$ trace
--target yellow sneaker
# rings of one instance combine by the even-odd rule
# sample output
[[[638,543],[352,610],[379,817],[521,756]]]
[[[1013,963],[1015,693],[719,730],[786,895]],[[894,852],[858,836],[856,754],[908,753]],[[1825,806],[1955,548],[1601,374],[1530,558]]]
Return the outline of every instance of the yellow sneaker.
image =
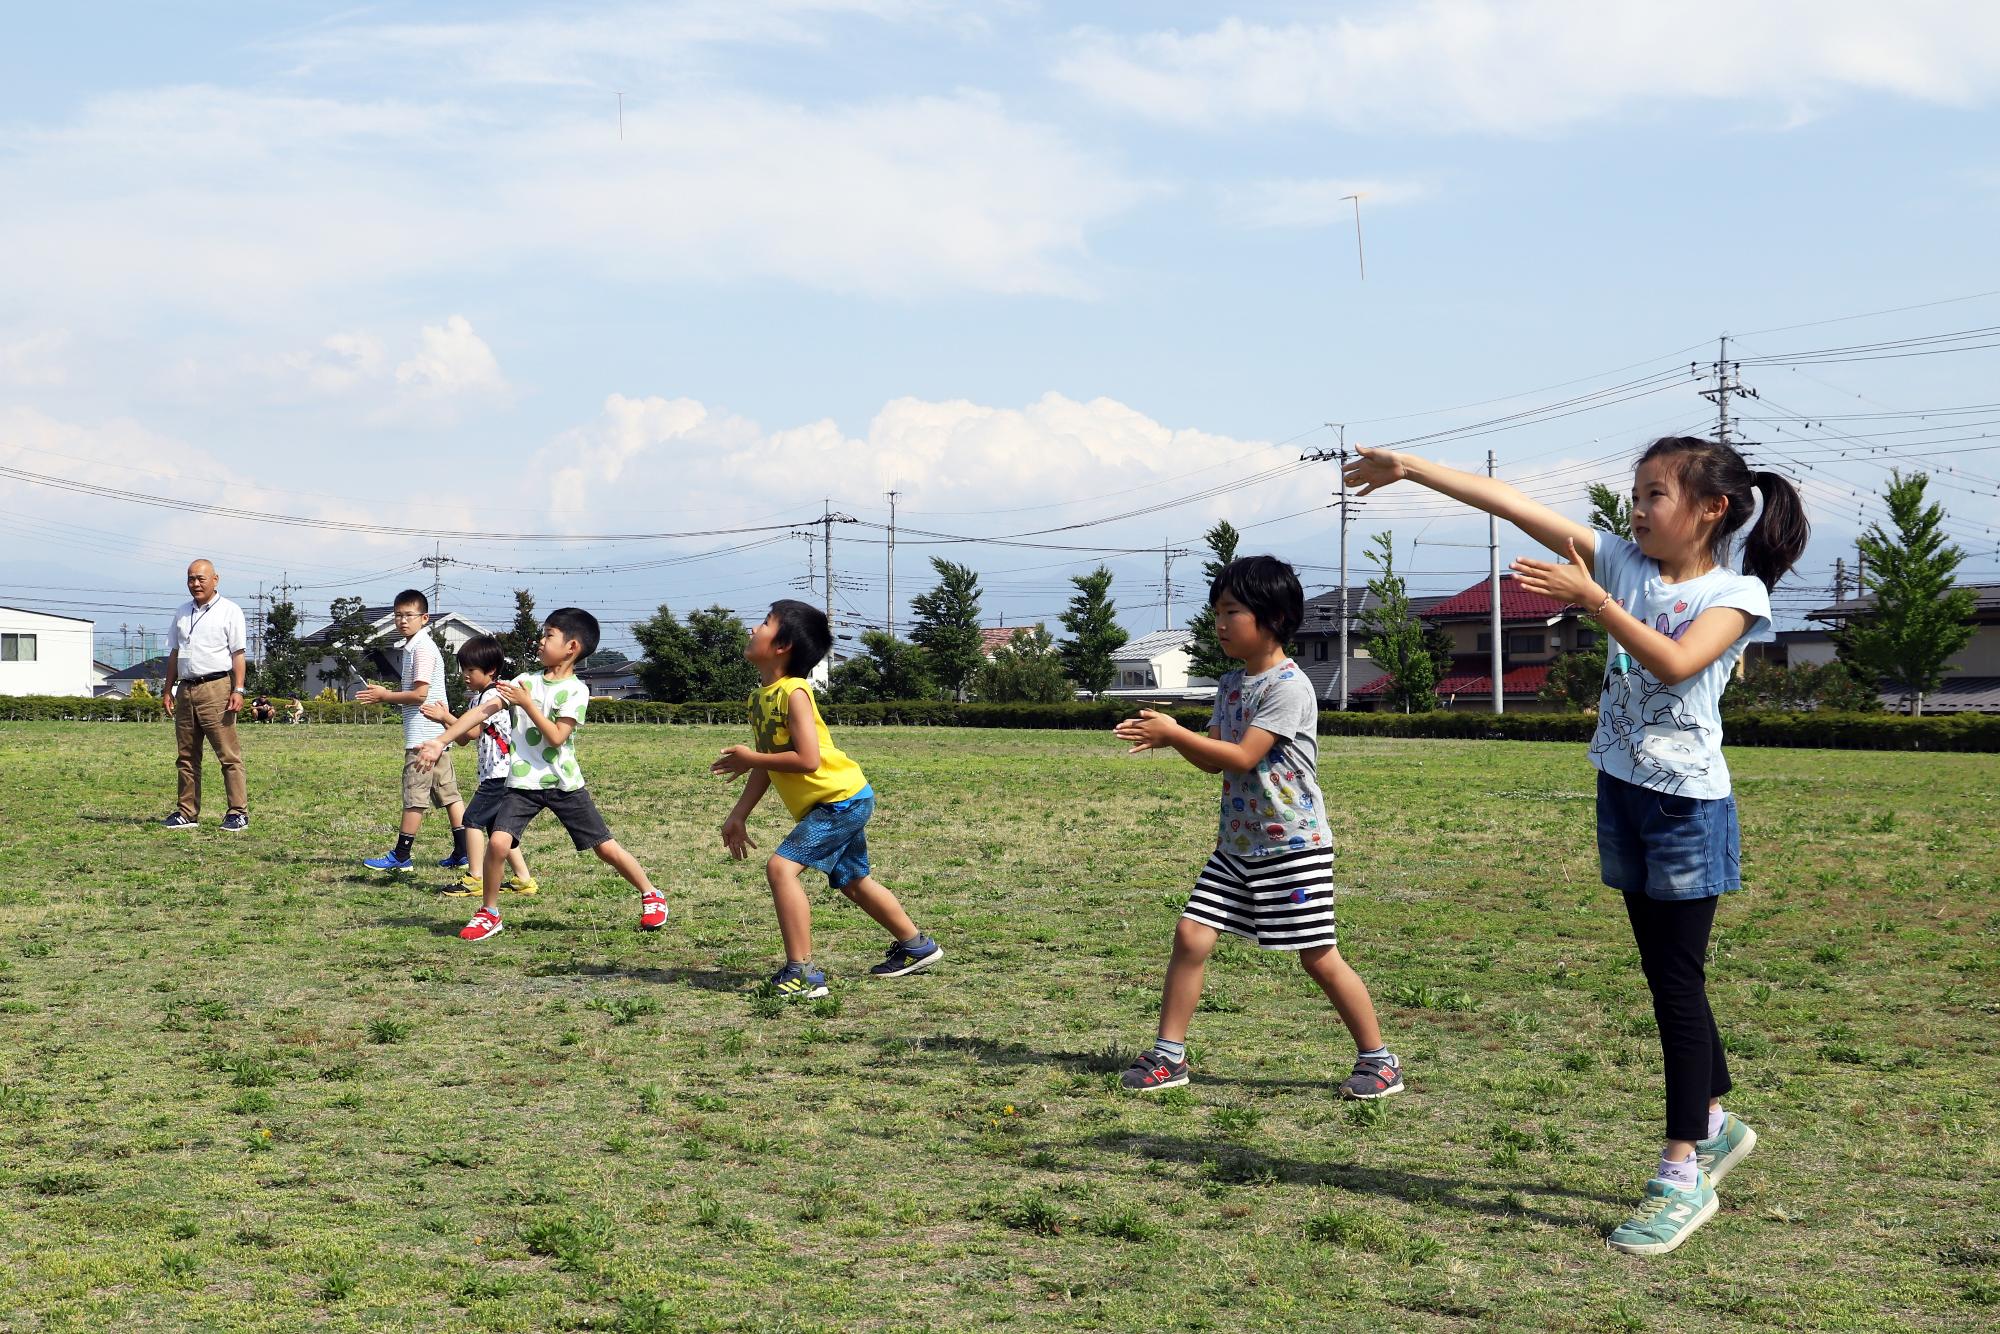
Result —
[[[504,882],[503,889],[527,896],[535,895],[538,891],[539,886],[537,880],[531,875],[524,878],[518,878],[510,874]]]
[[[449,897],[461,897],[479,895],[483,893],[483,885],[480,879],[468,873],[457,882],[444,888],[440,894]]]

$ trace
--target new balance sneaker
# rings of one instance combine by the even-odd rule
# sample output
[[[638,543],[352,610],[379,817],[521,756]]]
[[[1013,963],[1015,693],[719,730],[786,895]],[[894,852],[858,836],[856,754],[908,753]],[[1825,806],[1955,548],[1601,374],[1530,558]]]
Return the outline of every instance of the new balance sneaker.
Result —
[[[642,895],[639,926],[642,931],[655,931],[661,929],[668,920],[669,910],[666,898],[656,890],[650,890]]]
[[[801,1000],[822,997],[828,994],[824,971],[807,964],[789,962],[770,978],[770,984],[778,995],[789,1000]]]
[[[233,812],[226,815],[219,828],[225,832],[244,832],[249,828],[249,820],[246,813],[238,812]]]
[[[503,930],[503,923],[498,915],[482,907],[478,910],[459,934],[462,940],[473,941],[481,941],[498,934]]]
[[[1148,1092],[1183,1086],[1189,1082],[1189,1063],[1184,1060],[1175,1061],[1155,1049],[1140,1056],[1121,1076],[1121,1086],[1127,1090]]]
[[[1715,1136],[1696,1142],[1695,1152],[1701,1173],[1714,1185],[1719,1185],[1727,1173],[1755,1147],[1758,1141],[1756,1132],[1732,1113],[1726,1112],[1723,1129]]]
[[[378,857],[366,859],[362,864],[369,869],[388,872],[407,872],[413,870],[413,861],[409,858],[398,858],[393,850]]]
[[[1641,1256],[1659,1255],[1673,1251],[1715,1214],[1718,1207],[1717,1197],[1706,1173],[1698,1172],[1695,1187],[1683,1188],[1657,1177],[1647,1182],[1645,1195],[1634,1215],[1611,1233],[1607,1244],[1614,1250]]]
[[[161,826],[166,829],[177,830],[191,830],[198,827],[198,821],[181,813],[176,811],[161,821]]]
[[[538,883],[532,875],[524,877],[516,877],[510,872],[504,881],[503,888],[508,891],[526,896],[535,895],[538,891]]]
[[[1374,1100],[1400,1093],[1405,1087],[1399,1060],[1392,1054],[1386,1058],[1362,1056],[1358,1057],[1351,1073],[1339,1086],[1340,1096],[1347,1099]]]
[[[445,870],[467,868],[470,864],[468,855],[464,853],[455,853],[437,862],[438,867]]]
[[[442,896],[454,897],[480,896],[483,892],[483,884],[480,878],[467,874],[458,880],[447,885],[439,891]]]
[[[942,947],[926,935],[920,937],[913,948],[900,941],[892,942],[883,961],[870,969],[871,976],[882,978],[894,978],[917,972],[929,967],[943,957]]]

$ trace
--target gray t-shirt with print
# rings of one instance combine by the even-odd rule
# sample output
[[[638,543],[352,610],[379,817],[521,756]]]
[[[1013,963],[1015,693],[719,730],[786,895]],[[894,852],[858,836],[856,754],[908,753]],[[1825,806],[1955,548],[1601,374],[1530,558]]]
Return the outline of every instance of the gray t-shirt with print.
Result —
[[[1242,858],[1258,858],[1317,849],[1332,850],[1332,840],[1316,778],[1318,700],[1306,673],[1288,658],[1263,673],[1248,677],[1242,669],[1226,673],[1219,683],[1210,725],[1222,740],[1240,744],[1252,726],[1272,733],[1277,739],[1258,767],[1247,773],[1223,772],[1217,849]]]

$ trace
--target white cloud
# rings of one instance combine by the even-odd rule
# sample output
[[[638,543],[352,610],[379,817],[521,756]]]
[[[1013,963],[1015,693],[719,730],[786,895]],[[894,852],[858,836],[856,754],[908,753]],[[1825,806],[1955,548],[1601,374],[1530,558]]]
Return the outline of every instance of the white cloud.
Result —
[[[396,367],[395,382],[429,398],[474,392],[503,393],[509,388],[489,345],[473,331],[469,321],[461,315],[451,315],[443,326],[423,326],[419,352]]]
[[[64,384],[68,377],[67,365],[61,356],[71,340],[67,330],[46,330],[11,340],[0,340],[0,385],[20,387],[54,386]]]
[[[0,162],[0,198],[35,199],[35,208],[0,210],[0,302],[23,312],[85,310],[109,324],[138,306],[215,311],[255,324],[308,302],[347,302],[356,290],[536,268],[625,281],[722,283],[773,279],[821,290],[909,296],[958,291],[1084,293],[1088,235],[1149,193],[1044,124],[1017,119],[993,99],[969,93],[809,108],[746,95],[682,93],[677,100],[630,108],[622,143],[607,115],[522,105],[340,101],[198,86],[96,98],[68,125],[20,129]]]
[[[574,532],[593,531],[586,512],[594,507],[698,513],[742,523],[790,503],[801,520],[816,510],[820,492],[800,495],[799,478],[824,488],[835,506],[874,506],[884,490],[898,489],[911,523],[965,531],[998,531],[978,516],[1031,506],[1000,521],[1020,531],[1102,513],[1179,494],[1297,460],[1297,450],[1193,429],[1169,427],[1112,398],[1081,401],[1050,392],[1023,408],[1002,408],[960,400],[894,399],[882,406],[861,436],[850,435],[829,419],[773,430],[691,399],[611,395],[596,420],[564,433],[543,449],[530,471],[547,482],[552,521]],[[1240,523],[1301,509],[1299,492],[1279,485],[1253,488],[1111,529],[1090,531],[1080,541],[1142,545],[1159,541],[1162,525],[1177,532],[1204,526],[1225,514]]]
[[[385,359],[383,344],[370,335],[338,333],[325,338],[319,347],[307,352],[289,354],[282,359],[283,365],[300,376],[311,391],[321,394],[340,394],[381,376]]]
[[[1589,0],[1425,0],[1378,6],[1358,18],[1274,26],[1230,18],[1201,33],[1163,31],[1132,37],[1085,29],[1055,74],[1109,104],[1161,121],[1195,126],[1308,118],[1352,129],[1536,133],[1685,100],[1779,105],[1791,124],[1840,99],[1867,92],[1962,108],[1986,103],[2000,87],[2000,6],[1949,0],[1908,0],[1888,7],[1875,0],[1691,0],[1676,4],[1626,4]]]
[[[1413,202],[1426,198],[1432,192],[1428,186],[1415,182],[1390,182],[1375,180],[1273,179],[1226,187],[1220,192],[1223,215],[1238,226],[1257,228],[1311,228],[1352,222],[1354,206],[1349,197],[1361,195],[1364,210]]]

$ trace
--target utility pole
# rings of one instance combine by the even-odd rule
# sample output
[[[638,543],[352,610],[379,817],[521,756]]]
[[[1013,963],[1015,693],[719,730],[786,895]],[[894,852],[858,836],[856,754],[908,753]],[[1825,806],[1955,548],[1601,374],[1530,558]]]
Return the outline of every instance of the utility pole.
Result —
[[[255,630],[252,635],[250,659],[261,667],[263,660],[263,646],[266,623],[264,583],[260,580],[255,600],[256,606]]]
[[[1344,424],[1328,422],[1326,426],[1339,432],[1337,447],[1332,451],[1317,450],[1301,456],[1302,460],[1315,461],[1335,460],[1339,467],[1338,507],[1340,511],[1339,535],[1340,657],[1338,676],[1340,688],[1340,707],[1343,712],[1348,708],[1351,657],[1349,624],[1355,607],[1348,588],[1348,534],[1351,509],[1356,502],[1349,498],[1344,472],[1349,453],[1345,448]]]
[[[435,544],[433,557],[419,559],[419,564],[430,568],[433,575],[430,596],[431,611],[436,613],[441,595],[441,569],[449,560],[441,556],[441,544]]]
[[[1504,713],[1504,699],[1503,676],[1504,668],[1497,528],[1497,517],[1489,512],[1489,582],[1492,698],[1493,712],[1497,715]],[[1488,477],[1496,476],[1496,453],[1489,448],[1487,462]]]
[[[887,493],[889,504],[889,521],[887,543],[887,588],[886,627],[889,638],[894,640],[896,627],[895,570],[896,504],[899,492],[892,490]]]
[[[1163,585],[1164,613],[1163,630],[1171,630],[1173,626],[1173,587],[1171,581],[1172,554],[1169,549],[1167,541],[1163,541],[1162,549],[1163,563]]]
[[[1714,437],[1718,442],[1728,444],[1745,444],[1756,443],[1734,440],[1735,425],[1730,412],[1731,397],[1750,399],[1760,397],[1755,389],[1744,389],[1738,377],[1740,366],[1728,360],[1727,347],[1728,335],[1719,335],[1718,356],[1712,366],[1715,382],[1715,387],[1698,392],[1716,405],[1718,414]]]
[[[832,515],[829,498],[823,501],[824,510],[822,523],[824,548],[824,609],[831,633],[833,614],[832,600],[833,592],[833,570],[831,552]]]
[[[1845,599],[1845,592],[1847,584],[1846,563],[1844,558],[1836,558],[1833,586],[1834,599],[1837,604]]]
[[[1365,256],[1363,252],[1361,221],[1359,207],[1360,193],[1342,197],[1342,202],[1353,200],[1357,239],[1357,260],[1360,279],[1365,281]]]

